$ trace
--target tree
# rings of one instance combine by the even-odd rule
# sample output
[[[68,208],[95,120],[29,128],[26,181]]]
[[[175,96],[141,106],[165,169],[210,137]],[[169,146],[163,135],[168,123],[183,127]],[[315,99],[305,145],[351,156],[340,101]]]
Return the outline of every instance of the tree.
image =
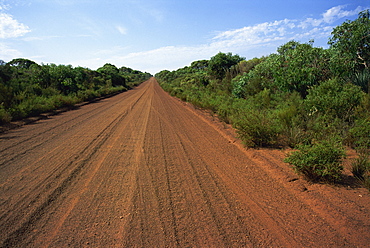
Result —
[[[348,20],[341,25],[333,29],[332,35],[328,43],[331,47],[336,53],[336,58],[334,61],[336,69],[340,74],[344,74],[346,70],[356,71],[360,71],[365,68],[369,68],[370,62],[370,14],[368,9],[364,11],[359,13],[358,18],[353,21]]]
[[[275,82],[279,88],[285,91],[296,91],[300,93],[303,98],[307,95],[307,90],[311,87],[329,79],[331,75],[329,70],[327,64],[330,59],[330,55],[328,51],[324,50],[323,48],[313,47],[313,39],[308,43],[300,43],[293,40],[278,48],[278,52],[280,56],[280,68],[276,71],[274,76]]]
[[[207,60],[198,60],[200,61],[196,61],[192,62],[190,67],[193,69],[198,70],[196,71],[203,70],[204,70],[208,68],[208,65],[209,61]]]
[[[18,58],[17,59],[13,59],[13,60],[7,63],[7,64],[11,66],[15,66],[19,68],[26,69],[27,69],[32,65],[37,63],[28,59]]]
[[[304,99],[307,94],[307,90],[311,87],[329,79],[331,75],[327,64],[330,59],[330,53],[322,48],[313,47],[313,41],[306,43],[302,43],[292,40],[278,48],[278,54],[272,54],[259,62],[245,75],[240,78],[239,82],[234,83],[233,95],[240,97],[246,97],[246,95],[255,94],[261,89],[267,88],[274,91],[279,90],[286,92],[290,92],[297,91]]]
[[[335,79],[327,81],[315,86],[308,90],[308,95],[305,101],[306,108],[313,113],[312,115],[317,112],[319,114],[324,115],[328,117],[330,116],[341,119],[345,121],[351,121],[350,118],[352,118],[356,109],[361,103],[364,94],[359,87],[351,83],[341,84]]]
[[[102,67],[98,68],[97,71],[101,74],[102,74],[107,83],[109,84],[109,80],[113,86],[126,86],[125,79],[121,74],[120,76],[119,69],[115,66],[111,64],[107,63]]]
[[[245,58],[241,57],[238,55],[232,55],[232,53],[227,53],[227,54],[220,52],[218,54],[214,56],[209,60],[208,67],[210,75],[216,78],[217,79],[222,80],[224,77],[226,73],[232,66],[237,64],[241,61],[245,60]]]

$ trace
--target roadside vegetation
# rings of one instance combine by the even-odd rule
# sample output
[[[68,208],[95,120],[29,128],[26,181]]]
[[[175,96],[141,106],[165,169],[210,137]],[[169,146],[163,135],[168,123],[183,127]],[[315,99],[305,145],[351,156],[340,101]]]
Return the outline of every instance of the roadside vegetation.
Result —
[[[369,9],[360,13],[355,21],[347,21],[333,29],[332,34],[328,42],[330,46],[326,49],[314,46],[314,40],[304,43],[292,40],[278,48],[277,52],[268,56],[249,60],[230,53],[219,53],[208,60],[195,61],[189,66],[173,71],[161,71],[155,75],[162,87],[172,95],[189,102],[198,107],[210,110],[222,120],[233,125],[237,130],[240,137],[247,147],[291,147],[295,150],[285,161],[292,164],[297,172],[312,181],[327,181],[336,182],[341,180],[343,168],[341,162],[344,157],[344,146],[355,148],[360,157],[353,165],[354,176],[365,185],[370,185],[370,94],[370,74],[369,70],[370,60],[370,18]]]
[[[6,63],[0,60],[0,125],[13,121],[36,115],[63,107],[71,107],[78,102],[89,101],[104,96],[124,91],[137,85],[151,77],[150,73],[145,73],[125,67],[119,68],[110,64],[106,64],[102,67],[96,70],[91,70],[87,68],[77,67],[73,67],[70,65],[58,65],[52,64],[44,65],[40,65],[28,59],[19,58]]]

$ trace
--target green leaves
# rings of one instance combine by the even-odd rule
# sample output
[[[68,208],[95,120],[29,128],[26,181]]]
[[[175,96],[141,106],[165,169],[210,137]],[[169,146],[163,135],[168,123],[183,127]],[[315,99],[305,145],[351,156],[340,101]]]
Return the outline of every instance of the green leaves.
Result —
[[[70,65],[39,65],[31,60],[19,58],[6,63],[0,60],[0,123],[4,123],[13,120],[35,115],[64,106],[70,106],[80,101],[91,100],[97,97],[115,92],[125,91],[127,79],[129,79],[130,85],[138,84],[149,78],[150,74],[130,69],[125,67],[120,70],[115,65],[107,64],[95,71],[86,68],[78,67],[74,68]]]
[[[345,21],[342,25],[335,27],[332,33],[332,36],[329,40],[328,44],[330,44],[332,49],[337,53],[336,63],[343,64],[342,71],[337,72],[344,72],[347,70],[354,70],[359,71],[365,68],[368,68],[370,64],[370,28],[369,9],[359,13],[359,17],[353,21]]]
[[[354,112],[357,106],[359,106],[364,95],[364,94],[358,86],[349,83],[347,84],[342,84],[335,80],[329,80],[318,85],[314,87],[308,91],[309,93],[305,102],[308,111],[315,109],[319,113],[339,118],[343,120],[348,121],[350,117],[354,115]]]
[[[208,67],[210,75],[216,78],[217,79],[222,80],[224,77],[226,73],[232,66],[237,64],[241,61],[245,59],[246,58],[241,57],[238,55],[232,55],[232,53],[227,53],[227,54],[220,52],[218,54],[214,56],[209,60]]]
[[[264,88],[277,89],[286,92],[299,92],[303,99],[307,94],[307,90],[311,87],[329,79],[331,74],[327,64],[330,60],[330,52],[321,48],[313,47],[313,42],[303,44],[295,41],[291,41],[278,48],[278,54],[272,54],[260,63],[255,66],[253,70],[249,71],[247,75],[240,79],[239,83],[234,84],[235,88],[234,92],[237,97],[245,97],[240,87],[244,86],[248,88],[250,84],[261,83],[262,89]],[[246,90],[245,93],[251,90]]]
[[[299,151],[296,151],[290,154],[284,161],[293,165],[295,170],[300,174],[304,175],[308,180],[315,181],[319,181],[321,180],[334,182],[340,180],[341,178],[343,167],[340,162],[340,161],[345,155],[343,148],[330,141],[323,141],[317,143],[313,145],[301,145],[298,147]]]

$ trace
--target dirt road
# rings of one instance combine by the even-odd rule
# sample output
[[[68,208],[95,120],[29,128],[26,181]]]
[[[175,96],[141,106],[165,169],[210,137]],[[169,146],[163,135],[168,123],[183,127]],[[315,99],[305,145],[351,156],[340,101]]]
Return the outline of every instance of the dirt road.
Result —
[[[0,135],[0,247],[345,247],[368,247],[370,243],[370,197],[366,189],[321,185],[309,185],[297,177],[287,165],[281,162],[285,152],[273,150],[244,150],[233,137],[231,130],[210,120],[199,112],[171,97],[161,89],[153,77],[135,89],[23,127]]]

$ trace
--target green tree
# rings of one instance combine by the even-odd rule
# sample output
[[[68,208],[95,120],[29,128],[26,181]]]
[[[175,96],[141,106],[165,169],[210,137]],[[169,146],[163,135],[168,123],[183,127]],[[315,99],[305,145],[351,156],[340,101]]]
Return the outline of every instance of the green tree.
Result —
[[[16,59],[14,59],[7,63],[8,65],[13,66],[24,69],[28,69],[31,65],[36,64],[37,64],[37,63],[28,59],[18,58]]]
[[[214,56],[209,60],[208,67],[210,75],[216,78],[217,79],[222,80],[225,76],[227,71],[233,66],[237,64],[241,61],[245,60],[245,58],[241,57],[238,55],[232,55],[232,53],[225,53],[219,52],[218,54]]]
[[[309,88],[321,82],[328,80],[331,76],[327,64],[330,59],[330,54],[325,50],[323,48],[313,47],[313,41],[303,44],[295,41],[291,41],[278,48],[278,52],[280,56],[280,66],[274,74],[274,79],[275,83],[281,90],[290,92],[295,91],[299,92],[303,98],[305,97]]]
[[[119,69],[115,66],[111,64],[107,63],[102,67],[98,68],[97,70],[104,78],[109,85],[109,81],[113,86],[126,86],[126,82],[124,76],[120,75]]]
[[[328,115],[333,117],[342,119],[344,121],[350,121],[350,118],[353,118],[354,113],[356,109],[360,104],[364,94],[358,86],[348,83],[344,85],[335,80],[329,80],[318,85],[309,90],[309,94],[305,100],[305,104],[309,112],[313,114],[317,112],[318,114]]]
[[[329,79],[331,77],[331,73],[327,65],[327,64],[330,59],[330,53],[322,48],[313,47],[313,41],[306,43],[300,43],[293,40],[279,47],[276,54],[272,54],[255,65],[245,76],[241,77],[239,81],[234,83],[233,92],[235,96],[241,97],[245,97],[251,93],[258,93],[252,88],[259,89],[267,88],[274,91],[278,90],[286,92],[298,92],[304,99],[307,94],[307,90],[311,87]]]
[[[200,70],[204,70],[208,68],[209,61],[207,60],[198,60],[200,61],[196,61],[192,62],[190,67],[195,70],[199,71]]]
[[[349,71],[360,71],[365,68],[369,68],[370,62],[370,14],[368,9],[359,13],[358,18],[353,21],[348,20],[341,25],[336,27],[332,32],[332,35],[328,43],[335,53],[332,65],[338,74],[345,74]]]

